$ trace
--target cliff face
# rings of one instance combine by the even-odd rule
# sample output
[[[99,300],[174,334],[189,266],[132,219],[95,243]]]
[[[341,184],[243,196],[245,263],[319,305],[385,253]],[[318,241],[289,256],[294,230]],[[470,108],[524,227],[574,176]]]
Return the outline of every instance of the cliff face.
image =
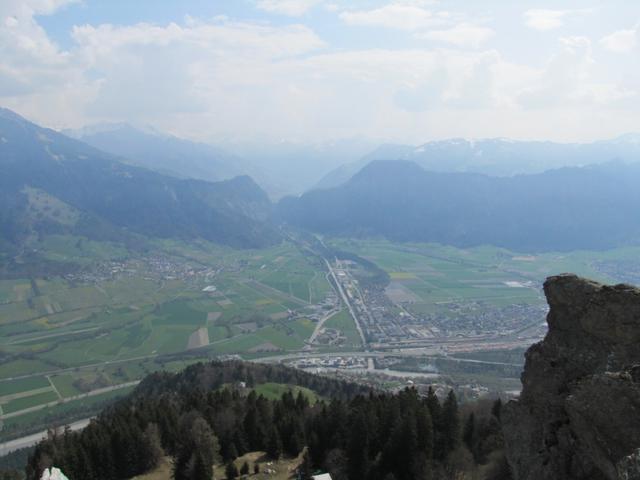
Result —
[[[593,480],[615,479],[624,480],[640,479],[640,290],[626,285],[606,286],[570,275],[549,277],[544,286],[550,310],[547,318],[549,329],[546,339],[527,350],[521,398],[505,406],[502,418],[508,458],[516,480],[588,479]]]

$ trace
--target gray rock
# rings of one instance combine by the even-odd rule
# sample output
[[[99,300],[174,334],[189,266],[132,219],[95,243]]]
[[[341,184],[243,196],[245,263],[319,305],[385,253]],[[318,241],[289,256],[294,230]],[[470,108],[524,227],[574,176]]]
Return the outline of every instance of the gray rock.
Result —
[[[502,417],[508,460],[516,480],[563,480],[640,479],[640,290],[626,285],[606,286],[571,275],[560,275],[547,279],[544,288],[550,309],[547,319],[549,330],[544,340],[527,350],[524,372],[522,376],[523,388],[520,399],[505,405]]]

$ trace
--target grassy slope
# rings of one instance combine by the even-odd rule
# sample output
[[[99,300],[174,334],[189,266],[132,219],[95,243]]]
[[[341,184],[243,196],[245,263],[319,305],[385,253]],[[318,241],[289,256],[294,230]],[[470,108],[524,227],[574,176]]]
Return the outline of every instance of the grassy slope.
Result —
[[[268,460],[263,452],[250,452],[240,457],[234,462],[239,470],[244,462],[248,462],[251,473],[248,478],[259,480],[267,479],[274,480],[286,480],[294,477],[293,473],[302,460],[302,455],[296,458],[286,459],[281,459],[275,462]],[[169,480],[172,478],[171,473],[171,463],[169,459],[165,459],[155,470],[144,475],[135,477],[130,480]],[[224,465],[216,465],[214,468],[214,479],[226,479]],[[253,466],[257,463],[260,467],[261,473],[253,475]],[[264,472],[270,468],[274,473],[268,474]]]

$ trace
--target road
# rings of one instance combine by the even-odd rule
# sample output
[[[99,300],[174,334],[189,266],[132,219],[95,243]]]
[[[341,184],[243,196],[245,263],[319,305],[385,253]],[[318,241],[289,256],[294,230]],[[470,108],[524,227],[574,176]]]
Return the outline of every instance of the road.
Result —
[[[348,297],[345,293],[329,261],[325,258],[324,260],[338,290],[340,296],[347,307],[352,317],[353,318],[362,342],[362,345],[366,347],[367,343],[362,329],[359,322],[358,318],[350,302]]]
[[[337,310],[331,310],[328,314],[323,317],[316,325],[312,334],[307,341],[308,345],[303,348],[309,349],[321,331],[323,327],[325,322],[330,318],[340,312]]]
[[[0,457],[7,455],[12,452],[20,449],[30,447],[36,444],[47,436],[47,431],[43,431],[41,432],[6,442],[0,444]],[[69,429],[76,431],[85,428],[90,422],[91,418],[87,418],[69,424]]]
[[[430,352],[425,349],[406,351],[385,352],[377,351],[334,352],[326,353],[320,353],[302,352],[268,357],[251,360],[252,361],[263,363],[279,363],[283,361],[296,360],[306,358],[324,358],[347,357],[361,357],[370,359],[380,357],[387,357],[396,355],[406,357],[436,357],[458,362],[465,363],[519,367],[524,366],[520,364],[500,362],[496,362],[437,355],[440,351],[435,348]]]
[[[159,357],[158,354],[151,354],[142,356],[128,358],[126,359],[106,361],[87,365],[56,369],[47,371],[39,371],[35,373],[15,376],[0,379],[0,383],[20,379],[28,378],[36,376],[44,376],[63,373],[96,368],[101,366],[114,365]]]
[[[112,386],[102,388],[78,395],[69,397],[44,404],[17,411],[0,416],[0,420],[4,420],[13,417],[36,411],[59,404],[94,396],[106,393],[120,389],[136,385],[140,383],[140,380],[134,381]]]

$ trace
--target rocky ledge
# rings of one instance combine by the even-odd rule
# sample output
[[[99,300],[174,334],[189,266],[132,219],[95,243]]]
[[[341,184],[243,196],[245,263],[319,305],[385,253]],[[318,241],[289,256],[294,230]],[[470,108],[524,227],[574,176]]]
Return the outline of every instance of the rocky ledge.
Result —
[[[524,372],[522,376],[523,388],[520,399],[506,404],[502,417],[508,460],[516,480],[615,479],[640,479],[640,289],[625,285],[607,286],[570,275],[561,275],[548,278],[543,287],[550,307],[547,319],[549,330],[544,340],[527,350]]]

